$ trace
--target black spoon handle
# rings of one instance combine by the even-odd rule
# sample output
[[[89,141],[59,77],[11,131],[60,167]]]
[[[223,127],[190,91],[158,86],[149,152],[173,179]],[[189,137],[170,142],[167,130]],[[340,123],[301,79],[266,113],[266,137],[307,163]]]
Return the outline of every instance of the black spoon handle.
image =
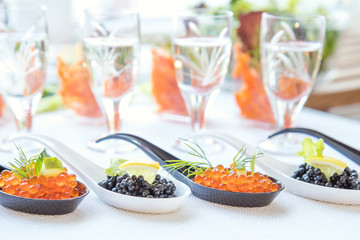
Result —
[[[282,134],[294,132],[300,133],[304,133],[315,137],[321,138],[329,145],[350,159],[357,164],[360,165],[360,151],[349,146],[324,134],[317,131],[305,128],[288,128],[279,131],[273,134],[268,137],[269,139],[275,136]]]
[[[137,146],[138,147],[146,154],[155,161],[159,162],[161,166],[165,166],[169,164],[166,160],[175,160],[180,159],[174,156],[162,149],[144,139],[134,135],[121,133],[117,133],[119,134],[113,134],[96,140],[96,142],[100,142],[105,141],[111,139],[120,139],[131,143]],[[174,171],[173,176],[178,180],[183,182],[187,185],[188,178],[184,177],[186,176],[182,174],[182,172],[187,169],[179,169],[176,171]],[[172,169],[164,168],[168,171]]]
[[[0,164],[0,173],[5,170],[10,170],[10,169]]]

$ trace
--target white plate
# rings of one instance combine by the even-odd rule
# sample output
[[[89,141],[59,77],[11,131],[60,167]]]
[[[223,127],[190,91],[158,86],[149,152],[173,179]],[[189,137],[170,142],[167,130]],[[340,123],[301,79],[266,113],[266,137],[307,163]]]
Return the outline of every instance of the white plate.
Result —
[[[62,143],[50,137],[44,135],[32,133],[25,133],[17,136],[12,139],[13,141],[25,139],[29,139],[41,143],[51,150],[82,179],[86,185],[90,187],[93,192],[105,203],[114,207],[137,212],[148,213],[166,213],[175,211],[180,207],[182,203],[191,193],[191,191],[189,187],[173,178],[166,171],[161,171],[159,174],[171,179],[175,184],[176,188],[176,197],[172,198],[165,198],[161,199],[157,198],[147,198],[124,195],[107,190],[99,186],[98,183],[99,182],[106,178],[106,174],[104,173],[104,169],[96,165]]]
[[[262,169],[268,173],[269,175],[278,179],[285,185],[285,190],[290,192],[296,195],[316,200],[334,203],[345,204],[360,205],[360,190],[340,189],[326,187],[308,183],[291,178],[291,174],[298,169],[298,164],[290,164],[283,161],[280,161],[268,155],[264,154],[264,156],[256,160],[256,164]],[[201,131],[190,135],[187,137],[194,137],[207,136],[217,138],[226,142],[237,149],[239,149],[245,145],[246,147],[247,154],[252,155],[256,153],[256,149],[243,141],[231,135],[224,133],[205,131]]]

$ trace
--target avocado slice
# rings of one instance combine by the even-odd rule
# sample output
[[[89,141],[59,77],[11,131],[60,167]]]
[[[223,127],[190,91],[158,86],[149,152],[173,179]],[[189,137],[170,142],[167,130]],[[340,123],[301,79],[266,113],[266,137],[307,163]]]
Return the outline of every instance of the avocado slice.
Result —
[[[44,157],[43,159],[43,163],[40,171],[40,175],[44,175],[46,177],[55,177],[61,173],[62,172],[64,172],[64,169],[61,161],[56,157]]]

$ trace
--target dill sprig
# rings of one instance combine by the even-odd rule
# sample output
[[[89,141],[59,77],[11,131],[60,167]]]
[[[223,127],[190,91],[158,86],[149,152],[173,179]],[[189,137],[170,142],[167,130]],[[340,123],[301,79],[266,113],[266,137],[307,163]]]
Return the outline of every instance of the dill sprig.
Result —
[[[186,139],[180,138],[183,142],[184,140],[184,144],[192,150],[194,152],[188,152],[189,154],[202,159],[206,160],[207,163],[209,167],[213,168],[212,164],[211,163],[206,156],[205,152],[203,150],[199,145],[197,142]],[[190,144],[194,145],[196,147],[192,147]],[[198,150],[195,149],[197,148]]]
[[[236,169],[239,171],[241,171],[245,172],[246,170],[246,166],[250,163],[251,174],[254,174],[255,168],[255,163],[256,159],[264,155],[262,154],[264,153],[257,151],[254,155],[250,156],[246,156],[246,148],[243,146],[238,152],[233,159],[233,164],[229,171]]]
[[[210,168],[209,164],[205,162],[197,162],[181,160],[166,160],[166,163],[171,163],[164,166],[162,166],[166,169],[169,169],[170,174],[171,173],[175,173],[173,172],[177,171],[181,172],[184,175],[188,177],[195,175],[202,175],[204,171]]]
[[[9,169],[15,173],[15,174],[24,179],[24,178],[28,179],[32,176],[39,176],[40,174],[40,170],[42,166],[44,156],[45,157],[50,157],[50,155],[46,152],[46,148],[39,154],[32,156],[29,158],[27,158],[21,147],[15,146],[18,152],[18,159],[14,158],[14,163],[9,163]]]
[[[36,160],[32,158],[28,159],[27,158],[21,147],[19,147],[15,145],[18,152],[18,159],[14,158],[14,163],[11,163],[9,162],[10,167],[9,167],[11,171],[12,171],[16,174],[22,178],[29,178],[29,177],[34,175],[34,167],[32,163]]]
[[[167,165],[163,166],[164,168],[169,170],[170,173],[174,173],[175,171],[179,171],[184,175],[188,177],[195,175],[203,175],[206,170],[215,168],[207,158],[205,153],[201,147],[194,141],[186,139],[180,139],[185,142],[183,143],[187,146],[192,150],[192,152],[188,152],[189,154],[202,159],[206,160],[206,162],[200,162],[180,160],[166,160]],[[238,173],[242,172],[246,173],[246,168],[250,163],[251,174],[254,174],[255,168],[255,162],[257,158],[263,156],[263,152],[257,152],[251,156],[246,156],[246,149],[244,145],[237,153],[233,159],[233,163],[231,168],[226,169],[228,173],[236,169]]]

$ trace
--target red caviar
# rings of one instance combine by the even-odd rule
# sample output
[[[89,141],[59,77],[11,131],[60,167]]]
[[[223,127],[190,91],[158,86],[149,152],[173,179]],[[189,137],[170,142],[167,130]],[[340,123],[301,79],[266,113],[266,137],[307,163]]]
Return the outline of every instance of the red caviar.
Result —
[[[194,181],[199,184],[209,187],[218,189],[223,190],[235,192],[240,192],[259,193],[266,192],[277,191],[279,188],[278,184],[272,181],[267,175],[256,172],[252,175],[251,172],[243,172],[247,174],[238,174],[233,170],[226,170],[222,165],[218,165],[215,169],[208,169],[204,171],[202,175],[200,174],[195,176]]]
[[[10,194],[28,198],[45,199],[66,199],[76,197],[83,193],[84,191],[83,187],[78,185],[75,175],[66,173],[66,172],[61,173],[56,177],[46,177],[42,175],[38,176],[32,176],[28,179],[19,179],[15,173],[6,170],[1,173],[0,178],[0,189],[4,192]]]

